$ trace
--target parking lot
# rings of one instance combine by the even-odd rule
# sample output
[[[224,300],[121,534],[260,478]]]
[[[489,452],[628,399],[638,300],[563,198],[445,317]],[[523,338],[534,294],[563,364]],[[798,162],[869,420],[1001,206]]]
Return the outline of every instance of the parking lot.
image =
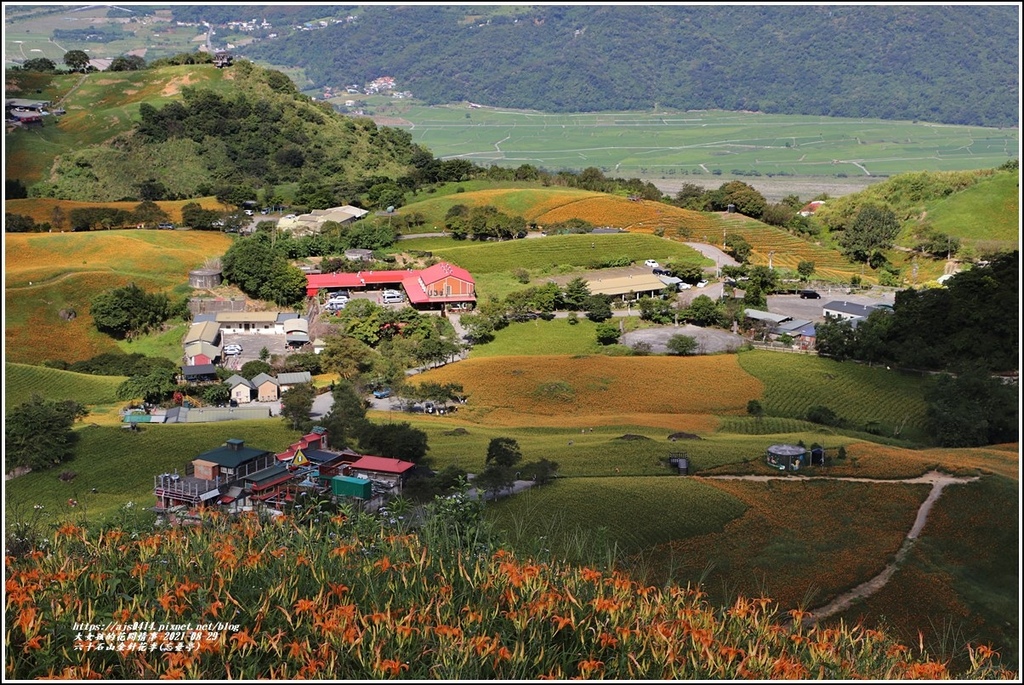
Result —
[[[864,305],[883,304],[893,305],[895,295],[891,292],[869,291],[865,293],[849,294],[845,288],[823,288],[816,291],[821,295],[820,299],[801,299],[799,295],[769,295],[767,299],[768,311],[800,319],[810,320],[815,322],[824,320],[823,309],[825,305],[833,301],[842,301]]]
[[[222,346],[236,344],[242,346],[242,352],[237,355],[227,355],[224,360],[223,367],[238,371],[245,362],[259,359],[260,351],[265,347],[271,355],[282,355],[286,353],[286,347],[285,336],[280,334],[251,333],[247,334],[223,334],[222,339]]]

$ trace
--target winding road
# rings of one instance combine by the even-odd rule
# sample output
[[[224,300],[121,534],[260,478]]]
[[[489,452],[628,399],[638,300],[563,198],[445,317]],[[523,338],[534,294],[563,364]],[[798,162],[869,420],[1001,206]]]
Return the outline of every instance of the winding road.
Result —
[[[809,611],[802,621],[805,627],[809,627],[819,621],[849,608],[855,601],[871,596],[883,588],[900,566],[913,546],[924,527],[929,513],[945,487],[955,484],[963,484],[979,480],[979,477],[957,477],[935,471],[931,471],[921,476],[905,479],[877,479],[852,477],[804,476],[725,475],[702,477],[707,479],[740,480],[763,482],[774,480],[800,481],[807,480],[833,480],[880,484],[890,483],[901,484],[931,484],[932,488],[928,496],[920,506],[914,523],[892,562],[887,565],[880,573],[845,593],[840,595],[827,604]]]

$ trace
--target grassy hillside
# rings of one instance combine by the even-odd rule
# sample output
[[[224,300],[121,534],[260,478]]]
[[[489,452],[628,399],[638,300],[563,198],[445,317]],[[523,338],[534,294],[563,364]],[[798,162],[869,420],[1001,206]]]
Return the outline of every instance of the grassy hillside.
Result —
[[[76,361],[118,348],[114,340],[96,331],[89,313],[89,303],[97,293],[132,282],[149,291],[181,291],[187,286],[188,272],[203,265],[206,260],[222,256],[231,240],[222,233],[129,230],[81,233],[9,234],[5,236],[5,350],[9,362],[36,363],[49,359]],[[75,316],[69,320],[61,318],[60,311],[73,311]]]
[[[242,439],[249,446],[276,451],[281,451],[301,435],[290,429],[280,420],[244,420],[207,424],[161,425],[148,423],[138,432],[126,431],[117,426],[90,426],[87,419],[75,429],[78,436],[74,459],[61,468],[76,471],[77,477],[68,483],[58,480],[52,471],[34,472],[6,482],[5,505],[8,517],[18,514],[23,516],[36,504],[43,504],[47,522],[59,520],[69,498],[74,498],[93,520],[101,521],[113,515],[130,500],[140,507],[151,507],[155,503],[152,492],[154,476],[165,472],[184,471],[185,465],[202,452],[215,448],[232,438]]]
[[[117,209],[131,212],[140,204],[134,201],[112,202],[90,202],[54,199],[50,198],[26,198],[24,199],[9,199],[5,201],[5,213],[17,214],[31,217],[37,223],[54,223],[54,212],[57,211],[67,218],[73,210],[81,208],[92,208],[99,207]],[[205,197],[189,200],[165,201],[156,201],[157,206],[167,214],[170,221],[180,225],[182,221],[181,211],[183,206],[190,203],[196,203],[205,209],[217,211],[227,211],[234,208],[221,204],[215,197]]]
[[[6,406],[14,406],[28,401],[34,393],[48,400],[58,400],[73,399],[85,405],[101,405],[116,402],[115,392],[118,385],[123,381],[124,377],[101,376],[77,373],[33,365],[5,362],[4,397]]]
[[[99,145],[131,129],[138,120],[139,105],[145,102],[159,108],[172,99],[180,99],[181,89],[186,86],[199,86],[226,93],[232,86],[226,72],[211,66],[184,65],[132,72],[97,72],[89,74],[55,75],[23,83],[23,93],[8,91],[8,97],[29,97],[59,102],[68,113],[60,118],[48,117],[42,127],[14,131],[5,136],[5,158],[7,178],[18,178],[27,186],[46,179],[56,158],[94,145]]]
[[[920,439],[924,437],[926,406],[922,395],[928,379],[848,362],[841,362],[813,356],[779,354],[767,351],[749,351],[738,354],[739,366],[762,382],[765,388],[762,403],[768,414],[803,419],[811,407],[825,406],[860,429],[869,425],[881,435],[892,436],[897,430],[901,436]]]
[[[982,178],[972,186],[945,198],[929,202],[919,224],[928,224],[941,233],[956,237],[982,251],[1013,249],[1020,249],[1020,198],[1019,171],[1013,171]]]

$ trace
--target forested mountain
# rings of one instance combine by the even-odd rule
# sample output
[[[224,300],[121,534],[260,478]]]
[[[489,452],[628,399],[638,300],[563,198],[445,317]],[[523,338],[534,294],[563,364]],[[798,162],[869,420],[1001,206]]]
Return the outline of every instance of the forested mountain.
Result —
[[[564,112],[664,108],[746,110],[779,113],[912,120],[992,126],[1018,126],[1019,18],[1017,6],[954,5],[850,6],[526,6],[510,7],[408,6],[320,7],[321,12],[356,19],[329,24],[320,30],[281,31],[279,37],[254,43],[242,51],[246,57],[280,66],[300,66],[317,87],[360,84],[385,75],[394,77],[399,87],[432,104],[468,100],[494,106]]]

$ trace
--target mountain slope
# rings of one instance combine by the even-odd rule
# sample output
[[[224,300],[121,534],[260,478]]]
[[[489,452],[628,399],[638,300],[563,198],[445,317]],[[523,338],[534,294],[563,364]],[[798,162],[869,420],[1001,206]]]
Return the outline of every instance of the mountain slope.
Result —
[[[471,17],[465,7],[383,6],[339,9],[340,14],[356,17],[318,30],[284,32],[279,38],[257,42],[244,48],[246,56],[276,64],[302,67],[315,87],[365,83],[386,74],[395,77],[397,87],[433,104],[469,100],[495,106],[570,112],[653,108],[751,110],[779,113],[922,120],[946,123],[1009,126],[1018,125],[1019,9],[1008,6],[704,6],[539,6],[515,8],[473,8]]]

